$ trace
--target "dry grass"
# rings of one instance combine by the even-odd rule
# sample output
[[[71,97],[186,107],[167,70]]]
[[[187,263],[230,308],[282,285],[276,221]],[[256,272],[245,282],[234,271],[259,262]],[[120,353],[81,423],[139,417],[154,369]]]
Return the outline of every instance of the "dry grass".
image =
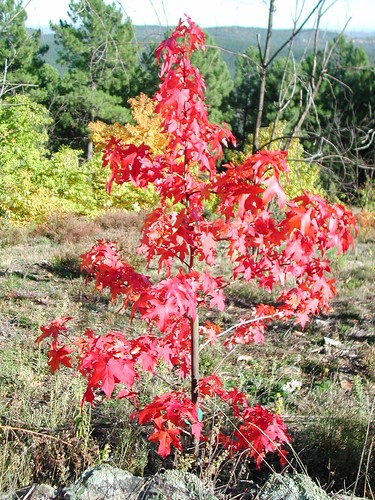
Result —
[[[74,315],[73,330],[81,332],[88,327],[99,333],[113,329],[136,335],[142,325],[129,325],[129,316],[110,304],[107,296],[95,293],[79,274],[79,255],[88,250],[98,237],[119,241],[124,258],[143,270],[144,262],[135,254],[144,215],[112,211],[92,220],[75,218],[54,222],[30,235],[29,231],[13,234],[8,228],[0,252],[0,426],[0,436],[3,453],[0,463],[0,490],[8,491],[33,481],[61,484],[71,480],[87,466],[105,460],[140,474],[171,466],[190,467],[189,459],[177,453],[165,464],[156,456],[154,445],[147,442],[145,433],[127,421],[132,409],[123,401],[102,401],[91,413],[79,414],[79,402],[84,390],[79,378],[73,378],[64,370],[52,377],[47,373],[45,349],[39,350],[34,341],[41,325],[59,315]],[[374,490],[372,466],[374,449],[370,437],[374,425],[370,422],[375,362],[373,346],[374,336],[374,288],[375,254],[368,235],[362,239],[351,254],[335,260],[334,273],[338,280],[339,296],[332,304],[332,312],[309,325],[303,333],[292,325],[272,325],[265,346],[241,346],[231,356],[217,344],[202,353],[202,373],[207,374],[216,368],[228,387],[235,386],[246,392],[251,400],[283,411],[294,439],[290,468],[307,471],[328,489],[355,489],[357,495],[365,494],[370,498]],[[216,480],[219,491],[234,494],[244,491],[252,481],[262,482],[276,465],[269,456],[260,472],[241,456],[229,460],[223,450],[208,443],[202,461],[201,476]],[[230,303],[225,313],[216,319],[228,325],[255,302],[264,299],[256,288],[233,287],[228,291]],[[170,389],[161,378],[152,378],[140,386],[145,403],[156,392]],[[214,405],[205,416],[207,427],[214,435],[220,425],[231,425]],[[325,337],[338,341],[343,345],[339,348],[325,344]],[[290,392],[290,382],[300,381],[300,388]],[[245,355],[245,361],[239,361],[239,355]]]
[[[68,242],[75,243],[85,239],[92,239],[100,232],[101,228],[95,221],[72,214],[63,214],[55,213],[50,216],[46,222],[40,225],[35,229],[34,234],[36,236],[43,236],[59,244]]]

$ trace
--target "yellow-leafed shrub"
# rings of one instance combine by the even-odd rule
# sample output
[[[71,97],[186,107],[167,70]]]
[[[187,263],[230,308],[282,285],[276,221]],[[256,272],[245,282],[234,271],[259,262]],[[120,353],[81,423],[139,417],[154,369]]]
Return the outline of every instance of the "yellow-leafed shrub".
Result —
[[[161,118],[154,112],[155,104],[146,94],[142,94],[129,100],[134,123],[129,123],[122,125],[117,123],[110,125],[104,123],[100,121],[92,122],[89,125],[92,140],[96,151],[101,151],[112,136],[122,140],[126,144],[134,144],[138,146],[143,143],[149,146],[152,154],[156,155],[162,153],[168,141],[167,135],[161,131]],[[157,196],[152,185],[146,190],[137,188],[130,183],[124,183],[122,186],[114,185],[112,189],[111,195],[108,199],[104,191],[105,181],[108,176],[108,170],[104,170],[101,174],[97,169],[97,163],[93,169],[95,182],[100,190],[96,190],[98,196],[102,198],[105,207],[120,208],[131,211],[152,207],[157,203]]]
[[[149,146],[153,154],[157,154],[162,153],[167,143],[168,139],[167,135],[161,131],[161,118],[154,112],[155,104],[149,97],[144,94],[140,94],[139,96],[129,99],[134,124],[128,123],[124,125],[116,123],[111,126],[100,121],[92,122],[88,125],[91,132],[91,137],[97,151],[101,151],[112,136],[122,140],[126,144],[133,144],[137,146],[143,143]]]
[[[53,197],[51,193],[47,188],[37,186],[32,182],[28,172],[21,172],[18,179],[18,182],[14,183],[11,178],[6,178],[4,184],[5,190],[0,200],[0,211],[5,219],[9,221],[12,225],[24,225],[32,222],[37,223],[45,222],[53,213],[61,213],[65,212],[62,201],[57,198]]]

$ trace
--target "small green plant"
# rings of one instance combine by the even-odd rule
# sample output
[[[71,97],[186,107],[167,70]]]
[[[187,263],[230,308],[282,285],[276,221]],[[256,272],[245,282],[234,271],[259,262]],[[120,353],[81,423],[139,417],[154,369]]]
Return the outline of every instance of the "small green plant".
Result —
[[[81,275],[80,264],[80,260],[79,256],[75,253],[68,252],[62,255],[60,254],[55,255],[51,260],[51,263],[46,266],[46,269],[53,273],[61,276],[70,278],[77,277]]]

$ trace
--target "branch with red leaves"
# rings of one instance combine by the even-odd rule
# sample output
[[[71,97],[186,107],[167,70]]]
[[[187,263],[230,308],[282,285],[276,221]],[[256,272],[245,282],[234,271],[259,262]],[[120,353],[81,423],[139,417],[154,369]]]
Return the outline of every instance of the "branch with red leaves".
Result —
[[[162,117],[162,130],[168,134],[168,144],[162,154],[153,155],[146,144],[137,146],[112,138],[104,150],[103,165],[110,167],[109,192],[113,183],[130,182],[141,189],[153,184],[160,198],[160,205],[145,218],[139,251],[146,257],[147,266],[156,261],[164,277],[155,283],[122,260],[113,242],[99,241],[82,258],[82,268],[100,293],[108,289],[112,301],[120,301],[123,308],[129,307],[131,321],[136,317],[144,320],[149,332],[131,340],[119,332],[111,331],[105,335],[96,335],[90,329],[82,336],[68,337],[66,323],[71,317],[56,319],[43,328],[37,340],[50,339],[49,362],[52,373],[61,366],[72,367],[88,381],[82,402],[94,403],[96,391],[103,391],[108,398],[115,396],[129,400],[136,408],[134,415],[139,424],[152,423],[154,428],[149,440],[158,443],[158,453],[165,459],[174,447],[181,450],[181,435],[188,432],[198,442],[205,439],[201,415],[209,398],[215,397],[228,407],[235,425],[234,433],[222,428],[218,441],[232,453],[244,451],[260,465],[267,453],[276,452],[285,461],[283,447],[289,439],[281,417],[258,405],[250,407],[244,394],[235,389],[227,391],[216,375],[200,380],[198,400],[184,391],[185,378],[198,381],[199,375],[194,360],[197,353],[196,346],[207,347],[225,336],[224,345],[230,349],[237,344],[263,343],[270,320],[291,321],[304,327],[311,317],[329,308],[329,302],[336,292],[326,252],[335,246],[339,254],[348,250],[357,231],[353,214],[340,204],[331,205],[318,196],[305,192],[300,196],[288,201],[280,181],[281,174],[288,174],[285,151],[262,151],[246,158],[241,166],[225,165],[218,171],[224,147],[235,140],[226,124],[218,125],[209,122],[204,99],[204,81],[198,70],[191,65],[190,56],[193,51],[204,48],[204,33],[187,17],[157,49],[156,55],[161,65],[161,84],[155,96],[156,112]],[[193,326],[207,309],[225,310],[224,288],[234,280],[254,282],[262,289],[279,293],[273,305],[259,305],[237,324],[222,332],[219,325],[207,322],[194,330]],[[158,396],[144,408],[140,408],[135,384],[144,372],[154,373],[160,362],[164,363],[180,383],[181,389]],[[217,254],[219,247],[232,271],[229,283],[217,274]],[[216,218],[205,217],[205,205],[208,201],[216,206]]]

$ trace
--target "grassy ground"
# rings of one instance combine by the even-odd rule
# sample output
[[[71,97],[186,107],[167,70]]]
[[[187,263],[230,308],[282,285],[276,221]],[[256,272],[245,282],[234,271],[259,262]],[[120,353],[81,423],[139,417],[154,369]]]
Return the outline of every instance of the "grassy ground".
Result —
[[[93,222],[71,218],[65,221],[53,220],[43,228],[23,230],[1,227],[0,235],[0,440],[2,451],[0,459],[0,491],[11,491],[32,482],[46,482],[61,486],[71,481],[84,469],[92,464],[107,461],[137,474],[152,472],[165,465],[157,457],[143,430],[128,422],[132,408],[125,402],[103,400],[95,409],[86,408],[81,414],[79,405],[84,389],[82,381],[63,369],[52,377],[48,373],[45,350],[34,343],[41,326],[57,316],[74,316],[74,328],[82,332],[87,326],[102,333],[112,329],[134,334],[138,326],[130,324],[128,315],[111,306],[106,296],[95,293],[79,274],[79,255],[88,250],[97,238],[108,238],[119,242],[124,258],[141,267],[143,262],[136,254],[141,216],[113,212]],[[338,281],[338,297],[333,301],[331,312],[316,319],[302,331],[292,325],[272,324],[265,345],[241,347],[230,355],[216,346],[202,354],[201,367],[203,374],[216,370],[229,386],[235,386],[246,392],[251,400],[282,411],[293,439],[287,469],[307,472],[328,490],[355,491],[356,495],[375,498],[374,476],[375,286],[375,228],[364,229],[354,251],[334,261],[333,272]],[[276,465],[269,459],[259,473],[252,464],[235,457],[232,461],[219,450],[207,447],[200,471],[201,477],[215,480],[218,493],[232,497],[239,492],[246,499],[246,488],[255,481],[259,484]],[[233,285],[228,291],[228,308],[217,320],[229,326],[261,297],[258,290]],[[147,381],[142,388],[145,399],[166,387],[168,374],[161,374],[159,378]],[[189,457],[176,454],[166,466],[189,467]],[[213,409],[222,420],[220,409]]]

